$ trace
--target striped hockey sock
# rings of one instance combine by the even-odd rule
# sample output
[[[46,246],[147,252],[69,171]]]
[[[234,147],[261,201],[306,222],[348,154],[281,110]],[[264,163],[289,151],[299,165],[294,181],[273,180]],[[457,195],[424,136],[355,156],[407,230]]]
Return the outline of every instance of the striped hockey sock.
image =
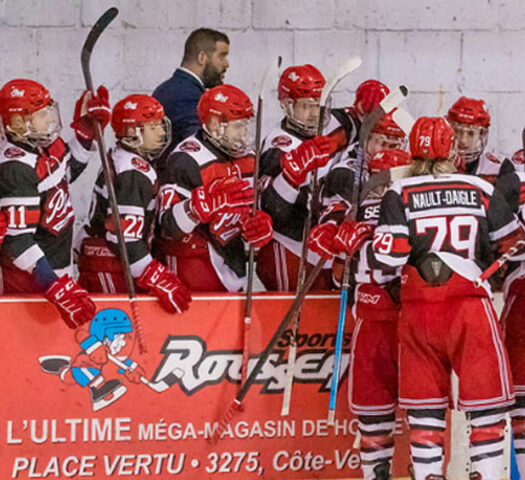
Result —
[[[410,430],[410,449],[412,461],[413,473],[415,480],[425,480],[428,475],[435,476],[443,476],[444,445],[445,429],[446,426],[444,409],[427,409],[417,410],[409,409],[407,413]]]
[[[502,474],[504,447],[504,439],[505,417],[506,408],[500,408],[474,412],[470,412],[469,415],[471,430],[470,437],[470,448],[471,468],[472,472],[478,472],[483,480],[500,480]]]
[[[395,420],[395,412],[385,415],[359,415],[358,420],[358,424],[361,435],[361,445],[360,449],[361,465],[364,477],[364,480],[386,480],[390,478],[391,474],[391,465],[394,448],[394,439],[393,435]]]
[[[517,464],[520,475],[520,478],[525,479],[525,397],[516,397],[516,403],[512,412],[512,423],[514,442],[515,451]]]

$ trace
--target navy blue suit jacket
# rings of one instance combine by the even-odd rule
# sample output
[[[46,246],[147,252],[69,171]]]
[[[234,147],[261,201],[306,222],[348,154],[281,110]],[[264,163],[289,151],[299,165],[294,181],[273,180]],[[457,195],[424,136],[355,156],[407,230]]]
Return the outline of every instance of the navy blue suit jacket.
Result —
[[[155,98],[163,105],[166,115],[170,120],[172,124],[172,145],[176,145],[185,138],[195,133],[201,127],[197,112],[197,105],[200,98],[205,90],[202,84],[192,75],[178,68],[170,78],[159,85],[154,91],[152,95]]]

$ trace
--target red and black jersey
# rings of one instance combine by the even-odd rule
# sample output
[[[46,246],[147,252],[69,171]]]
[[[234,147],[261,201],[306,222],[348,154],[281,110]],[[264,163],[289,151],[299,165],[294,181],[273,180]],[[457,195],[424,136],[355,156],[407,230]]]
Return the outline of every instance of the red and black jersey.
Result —
[[[495,186],[502,193],[511,209],[518,217],[523,225],[525,222],[525,172],[515,170],[515,164],[509,160],[505,160]],[[513,259],[508,262],[506,275],[503,288],[506,295],[510,286],[514,280],[525,277],[525,253],[511,257]]]
[[[373,243],[368,245],[379,262],[390,267],[401,267],[407,263],[415,266],[430,253],[434,253],[453,270],[460,275],[469,279],[475,279],[494,260],[492,243],[499,243],[517,233],[520,227],[516,219],[501,193],[486,181],[473,176],[457,174],[435,176],[427,175],[403,179],[395,182],[382,199],[378,226],[375,231]]]
[[[281,168],[281,157],[297,147],[308,138],[301,137],[286,126],[286,118],[277,125],[264,140],[261,161],[261,176],[266,178],[267,186],[262,194],[262,209],[272,217],[274,232],[273,238],[297,256],[301,256],[301,244],[303,228],[309,206],[309,186],[311,177],[309,173],[304,184],[297,188],[289,184],[283,176]],[[342,152],[346,149],[348,145],[356,141],[360,125],[358,118],[343,110],[333,109],[327,123],[324,128],[323,134],[333,137],[336,147],[328,164],[317,170],[317,175],[321,188],[326,176]],[[312,256],[309,260],[315,262]]]
[[[247,180],[253,184],[254,158],[252,154],[239,158],[233,158],[218,149],[208,141],[201,130],[197,134],[188,138],[182,142],[172,151],[159,171],[158,222],[156,234],[163,244],[169,243],[172,249],[193,247],[196,254],[202,244],[207,245],[207,252],[217,274],[223,283],[229,290],[236,291],[243,287],[246,275],[247,247],[241,236],[240,214],[222,213],[218,214],[207,224],[201,224],[196,221],[191,213],[190,207],[191,191],[197,187],[211,185],[215,180],[230,176],[235,176]]]
[[[133,277],[138,278],[152,259],[150,252],[150,241],[155,211],[155,198],[157,183],[157,175],[150,163],[134,153],[118,147],[109,153],[114,167],[113,176],[113,182],[125,244],[130,264],[130,270]],[[103,171],[100,171],[96,181],[90,211],[89,223],[84,229],[89,237],[106,239],[114,253],[118,255],[118,240],[111,216],[112,212],[109,200]]]
[[[29,151],[26,146],[17,145],[7,142],[0,147],[0,208],[6,213],[8,226],[2,249],[2,262],[7,262],[24,271],[31,272],[39,259],[45,256],[52,267],[60,274],[60,270],[70,267],[74,214],[70,199],[69,183],[75,180],[84,169],[91,155],[75,138],[67,145],[59,137],[52,145],[40,151]]]

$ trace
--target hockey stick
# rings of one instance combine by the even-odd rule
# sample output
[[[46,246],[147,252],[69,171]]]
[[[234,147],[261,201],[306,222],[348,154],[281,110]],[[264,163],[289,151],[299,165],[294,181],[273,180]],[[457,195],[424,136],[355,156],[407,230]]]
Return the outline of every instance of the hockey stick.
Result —
[[[299,309],[306,295],[312,286],[324,266],[325,260],[321,259],[307,277],[302,289],[299,291],[280,324],[264,350],[259,356],[246,381],[241,387],[235,398],[224,413],[219,422],[218,427],[212,439],[215,442],[219,439],[235,413],[248,393],[251,387],[255,382],[260,372],[273,350],[275,345],[280,338]],[[381,103],[374,111],[381,108],[389,112],[402,102],[407,93],[406,87],[401,86],[384,99]]]
[[[274,70],[275,66],[274,62],[266,68],[262,78],[258,98],[256,121],[254,169],[253,177],[254,187],[254,202],[251,215],[256,216],[260,194],[260,190],[258,186],[260,167],[260,161],[262,146],[262,122],[263,96],[264,92],[270,72]],[[241,385],[245,382],[247,375],[247,371],[249,356],[249,335],[251,323],[255,257],[255,250],[251,244],[249,249],[248,272],[248,277],[244,321],[242,362],[241,377]],[[283,58],[280,55],[277,60],[277,70],[279,69]]]
[[[106,151],[102,128],[98,121],[94,121],[95,129],[95,134],[108,193],[109,202],[112,212],[112,219],[116,229],[119,253],[126,282],[127,291],[137,331],[137,337],[140,353],[146,353],[147,349],[144,342],[142,326],[139,318],[138,311],[135,301],[136,294],[133,280],[130,270],[130,266],[122,230],[112,176],[112,171],[109,158]],[[81,65],[86,87],[94,95],[94,87],[90,67],[90,62],[93,49],[101,34],[116,17],[118,14],[118,10],[115,6],[105,12],[97,21],[89,33],[82,48],[81,55]]]
[[[525,245],[525,240],[519,240],[505,253],[503,254],[496,260],[485,270],[482,273],[479,277],[474,280],[475,287],[479,287],[487,280],[513,256],[518,253],[522,253],[524,249]]]
[[[346,318],[346,314],[348,298],[348,292],[350,285],[350,263],[351,259],[347,254],[345,256],[341,289],[340,306],[335,350],[333,371],[331,383],[328,414],[328,424],[333,425],[334,423],[341,362],[343,338]],[[364,163],[364,152],[369,135],[376,124],[391,110],[380,103],[379,108],[374,110],[365,117],[360,129],[355,170],[350,209],[346,219],[352,220],[356,220],[360,202],[360,197],[361,181]],[[405,87],[404,94],[400,101],[395,103],[397,107],[406,97],[407,92]]]
[[[312,176],[309,189],[311,197],[306,219],[303,227],[302,244],[302,249],[299,267],[297,287],[297,292],[301,289],[305,281],[308,249],[308,238],[312,220],[316,220],[318,216],[319,205],[318,196],[318,182],[317,169],[311,173]],[[332,91],[341,80],[354,71],[359,68],[362,62],[361,58],[356,56],[351,58],[341,65],[331,79],[326,84],[321,94],[319,118],[317,128],[317,135],[323,135],[324,119],[326,112],[326,103]],[[282,416],[287,416],[289,412],[293,385],[294,371],[297,350],[296,341],[296,336],[298,331],[300,319],[300,309],[293,321],[292,333],[290,337],[290,346],[288,352],[288,357],[281,413]]]
[[[173,385],[177,382],[177,380],[183,376],[183,371],[180,369],[176,369],[176,371],[171,372],[165,377],[161,380],[157,382],[152,382],[147,379],[144,376],[140,375],[141,382],[153,390],[159,393],[163,392],[167,390]],[[125,371],[130,369],[130,367],[120,360],[108,352],[107,358],[121,369]]]

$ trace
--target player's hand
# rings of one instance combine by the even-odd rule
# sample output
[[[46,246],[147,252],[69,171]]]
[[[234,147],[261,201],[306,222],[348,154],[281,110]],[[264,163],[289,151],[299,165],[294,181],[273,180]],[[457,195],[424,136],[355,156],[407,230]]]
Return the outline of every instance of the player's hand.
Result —
[[[330,158],[333,141],[328,136],[318,136],[303,142],[295,149],[283,155],[281,159],[281,167],[285,178],[292,186],[299,187],[306,181],[307,173],[327,164]]]
[[[153,260],[145,269],[141,276],[135,281],[139,287],[152,293],[158,298],[161,305],[165,310],[171,313],[181,313],[189,308],[189,304],[191,301],[191,296],[189,291],[175,274],[167,270],[167,268],[158,261]]]
[[[90,353],[89,354],[89,359],[94,363],[98,365],[103,365],[107,363],[108,359],[108,357],[109,349],[107,345],[100,344],[97,348]]]
[[[141,383],[141,376],[144,376],[144,372],[142,368],[138,365],[136,368],[132,370],[131,368],[126,370],[124,374],[128,381],[132,383],[137,384]]]
[[[191,195],[191,206],[194,216],[202,223],[208,223],[216,213],[246,214],[250,212],[250,207],[254,201],[254,191],[248,181],[240,179],[234,176],[217,179],[207,187],[202,186],[193,189]]]
[[[333,246],[337,251],[345,253],[351,257],[357,252],[368,239],[372,238],[374,231],[374,227],[363,222],[351,221],[345,221],[340,226],[334,238],[334,242]]]
[[[94,121],[98,121],[103,131],[109,122],[111,115],[111,111],[109,103],[109,94],[107,88],[100,85],[95,96],[87,90],[83,92],[80,98],[76,102],[73,121],[71,125],[77,137],[81,141],[92,141],[95,136],[95,125]]]
[[[323,223],[312,228],[309,235],[308,248],[319,255],[322,258],[326,260],[330,260],[339,253],[334,247],[334,238],[338,231],[338,227],[336,223],[330,220],[329,222]]]
[[[56,306],[63,320],[69,328],[73,329],[91,320],[94,316],[96,312],[96,308],[87,291],[80,287],[70,276],[66,274],[53,282],[44,294],[45,298]]]
[[[356,107],[360,115],[363,116],[371,112],[385,97],[389,93],[389,89],[383,84],[375,80],[370,80],[363,83],[359,89],[359,98],[356,98]]]
[[[241,229],[242,235],[247,242],[256,250],[261,248],[270,242],[273,234],[273,222],[271,217],[265,212],[258,210],[255,216],[246,215],[241,218]]]

